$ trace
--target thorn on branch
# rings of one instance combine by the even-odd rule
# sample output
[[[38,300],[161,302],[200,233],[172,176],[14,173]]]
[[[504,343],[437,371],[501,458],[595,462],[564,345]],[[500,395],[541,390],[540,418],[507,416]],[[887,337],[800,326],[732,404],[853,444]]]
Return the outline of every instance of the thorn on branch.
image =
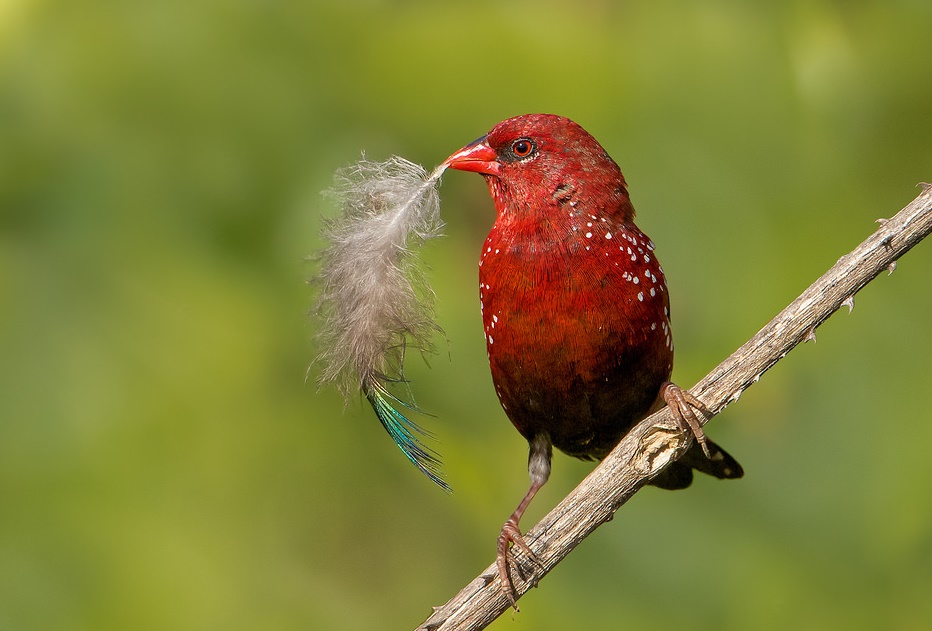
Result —
[[[887,267],[888,273],[888,275],[890,275],[896,270],[897,266],[897,261],[896,260],[892,261],[891,261]]]
[[[816,343],[816,339],[815,326],[807,331],[804,342],[810,342]]]
[[[921,187],[924,193],[930,191],[928,190],[932,189],[932,184],[925,182],[920,182],[916,185],[920,187]]]
[[[842,302],[842,306],[847,306],[849,310],[849,315],[853,311],[854,305],[854,296],[850,295]]]

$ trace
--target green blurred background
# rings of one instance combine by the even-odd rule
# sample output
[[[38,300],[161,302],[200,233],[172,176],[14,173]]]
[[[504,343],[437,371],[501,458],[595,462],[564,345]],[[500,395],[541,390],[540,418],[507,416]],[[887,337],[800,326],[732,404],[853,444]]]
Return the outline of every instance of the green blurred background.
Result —
[[[320,216],[335,212],[320,195],[336,169],[359,158],[398,154],[430,167],[507,116],[539,110],[572,116],[600,139],[626,173],[642,228],[655,239],[671,285],[678,355],[675,380],[688,387],[732,351],[841,256],[919,193],[915,183],[932,179],[932,4],[926,0],[751,2],[474,1],[467,2],[84,1],[5,0],[0,12],[0,629],[411,629],[492,561],[499,528],[526,488],[526,444],[509,425],[491,389],[478,310],[475,261],[494,214],[482,180],[473,174],[447,173],[442,193],[447,236],[424,249],[446,338],[429,368],[416,358],[407,366],[420,405],[437,416],[423,422],[438,435],[453,496],[436,490],[398,453],[367,407],[304,379],[314,353],[310,254],[320,248]],[[688,492],[643,491],[523,600],[521,614],[503,616],[492,629],[929,629],[932,622],[932,415],[927,401],[930,373],[932,244],[923,244],[859,295],[853,314],[839,313],[710,426],[710,432],[744,463],[747,478],[730,484],[702,478]],[[592,465],[556,456],[554,475],[528,513],[529,527],[581,479]]]

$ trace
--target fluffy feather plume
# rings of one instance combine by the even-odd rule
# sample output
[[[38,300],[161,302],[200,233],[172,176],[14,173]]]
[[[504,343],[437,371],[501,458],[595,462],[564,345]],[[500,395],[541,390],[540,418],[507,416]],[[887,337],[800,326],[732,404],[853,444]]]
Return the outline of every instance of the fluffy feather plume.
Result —
[[[318,384],[336,383],[348,400],[359,389],[364,393],[383,426],[406,456],[435,483],[449,491],[440,474],[440,462],[436,452],[423,444],[421,437],[433,437],[409,418],[403,410],[417,411],[408,392],[405,400],[391,392],[392,386],[404,385],[403,363],[406,347],[413,347],[424,354],[432,349],[430,336],[439,329],[433,319],[433,294],[417,267],[417,256],[412,247],[439,235],[441,228],[438,188],[444,165],[429,175],[423,167],[396,156],[382,163],[364,159],[336,173],[334,187],[326,193],[339,201],[343,215],[326,223],[323,234],[329,244],[321,256],[318,308],[321,323],[318,337],[321,351],[318,360],[323,367]]]

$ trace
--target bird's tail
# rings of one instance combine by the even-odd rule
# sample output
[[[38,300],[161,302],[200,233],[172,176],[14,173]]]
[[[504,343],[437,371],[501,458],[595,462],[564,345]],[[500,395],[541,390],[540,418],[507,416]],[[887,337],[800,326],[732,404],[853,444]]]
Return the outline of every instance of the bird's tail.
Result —
[[[693,444],[682,458],[672,463],[651,480],[650,485],[669,490],[676,490],[688,487],[692,483],[694,469],[720,479],[732,479],[741,478],[744,474],[743,468],[732,456],[712,441],[707,441],[708,446],[712,456],[707,458],[698,444]]]

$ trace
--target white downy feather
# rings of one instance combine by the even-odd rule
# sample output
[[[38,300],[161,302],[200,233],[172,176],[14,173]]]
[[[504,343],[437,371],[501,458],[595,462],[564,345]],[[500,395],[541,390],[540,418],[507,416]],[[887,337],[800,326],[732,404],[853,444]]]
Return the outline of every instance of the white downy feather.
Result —
[[[444,165],[429,174],[419,165],[396,156],[380,163],[364,159],[336,173],[334,188],[326,193],[340,202],[342,215],[326,223],[323,233],[329,244],[322,253],[318,295],[320,384],[335,383],[347,398],[362,389],[383,425],[408,458],[437,484],[448,490],[439,473],[440,462],[434,451],[422,444],[417,435],[430,435],[410,420],[399,408],[416,410],[415,406],[389,391],[392,384],[404,383],[403,364],[405,349],[412,347],[423,353],[431,351],[431,335],[440,330],[433,319],[433,293],[417,266],[417,246],[441,233],[438,189]]]

